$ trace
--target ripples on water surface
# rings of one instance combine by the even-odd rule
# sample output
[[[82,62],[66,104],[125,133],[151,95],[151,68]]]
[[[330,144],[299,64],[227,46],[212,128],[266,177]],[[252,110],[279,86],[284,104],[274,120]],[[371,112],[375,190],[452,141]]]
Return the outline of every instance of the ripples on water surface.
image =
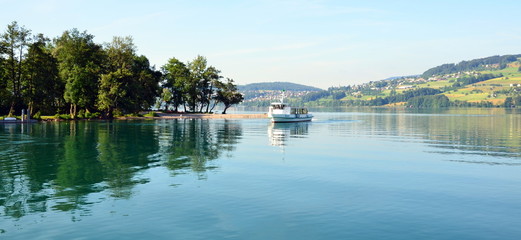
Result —
[[[312,123],[271,124],[265,119],[225,120],[183,120],[41,123],[30,125],[0,125],[0,239],[288,239],[517,239],[521,234],[521,165],[521,116],[517,113],[495,110],[482,110],[475,112],[457,112],[419,113],[389,110],[374,110],[337,113],[317,113]]]

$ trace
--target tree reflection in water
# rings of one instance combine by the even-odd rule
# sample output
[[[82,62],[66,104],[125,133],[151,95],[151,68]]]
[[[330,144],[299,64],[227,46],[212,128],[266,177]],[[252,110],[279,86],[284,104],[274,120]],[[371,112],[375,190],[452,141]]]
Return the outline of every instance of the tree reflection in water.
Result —
[[[217,159],[224,153],[231,154],[242,135],[241,123],[234,121],[215,121],[196,119],[177,119],[152,122],[127,122],[123,121],[103,122],[80,121],[76,122],[42,123],[31,125],[0,125],[0,210],[6,216],[16,219],[30,213],[53,211],[65,211],[82,215],[88,214],[89,205],[93,203],[89,196],[94,193],[103,192],[112,198],[125,199],[132,197],[132,190],[135,185],[147,183],[148,179],[139,179],[139,172],[154,167],[165,166],[175,175],[194,171],[200,179],[206,178],[205,172],[217,167],[211,161]]]

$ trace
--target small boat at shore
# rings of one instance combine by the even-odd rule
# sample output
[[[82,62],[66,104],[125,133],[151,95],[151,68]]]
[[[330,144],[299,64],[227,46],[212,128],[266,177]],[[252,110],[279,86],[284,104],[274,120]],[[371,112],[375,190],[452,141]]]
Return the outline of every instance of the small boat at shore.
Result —
[[[30,114],[26,114],[26,110],[22,110],[22,114],[20,118],[21,119],[19,119],[15,117],[7,117],[1,118],[0,116],[0,124],[19,124],[34,123],[38,121],[34,119],[31,119]]]
[[[268,117],[272,120],[270,121],[275,123],[286,122],[295,122],[312,121],[313,115],[309,113],[307,108],[299,107],[292,107],[284,103],[284,94],[283,94],[280,102],[272,103],[271,104],[268,111]]]
[[[37,120],[33,119],[28,119],[20,120],[16,118],[8,117],[7,117],[3,119],[0,119],[0,124],[21,124],[34,123],[38,122]]]

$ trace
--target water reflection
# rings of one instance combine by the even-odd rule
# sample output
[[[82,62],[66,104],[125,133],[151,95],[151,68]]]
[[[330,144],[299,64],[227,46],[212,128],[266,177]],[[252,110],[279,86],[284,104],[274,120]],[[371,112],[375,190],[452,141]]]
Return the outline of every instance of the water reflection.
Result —
[[[30,213],[57,211],[76,212],[80,215],[88,214],[90,205],[95,201],[88,197],[95,193],[102,192],[106,195],[116,199],[127,199],[132,196],[134,186],[150,181],[138,174],[142,170],[157,166],[166,166],[175,175],[194,171],[199,178],[205,178],[205,172],[216,168],[211,161],[220,157],[224,153],[229,156],[241,138],[242,130],[240,123],[232,121],[219,121],[184,119],[153,122],[91,122],[43,123],[32,125],[6,125],[0,128],[0,211],[6,216],[16,219]]]
[[[270,144],[274,146],[285,146],[290,138],[297,138],[306,137],[308,134],[308,130],[310,122],[298,122],[294,123],[271,123],[268,128],[268,135],[270,140]]]
[[[452,109],[443,111],[415,110],[380,110],[368,113],[362,112],[354,113],[343,117],[359,121],[354,124],[329,124],[330,132],[345,135],[361,135],[371,137],[383,138],[393,141],[420,142],[430,147],[428,152],[450,156],[454,162],[499,165],[518,165],[521,160],[521,115],[510,110],[500,109]],[[478,156],[485,156],[489,158],[485,161]]]

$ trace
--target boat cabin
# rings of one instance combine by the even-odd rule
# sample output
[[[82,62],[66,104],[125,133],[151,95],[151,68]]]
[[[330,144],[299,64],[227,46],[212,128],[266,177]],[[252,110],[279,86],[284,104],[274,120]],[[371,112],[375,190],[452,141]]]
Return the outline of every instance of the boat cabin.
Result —
[[[271,106],[274,110],[275,109],[283,110],[287,105],[283,103],[272,103]]]

